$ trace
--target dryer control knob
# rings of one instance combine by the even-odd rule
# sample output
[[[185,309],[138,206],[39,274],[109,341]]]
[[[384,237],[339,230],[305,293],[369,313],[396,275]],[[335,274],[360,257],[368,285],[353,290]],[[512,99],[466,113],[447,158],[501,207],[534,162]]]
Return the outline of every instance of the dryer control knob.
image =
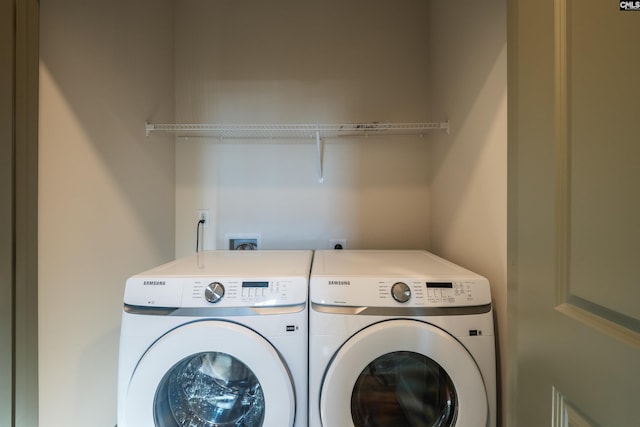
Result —
[[[205,298],[208,302],[212,303],[216,303],[220,301],[223,297],[225,292],[225,288],[221,283],[217,282],[212,282],[206,287],[205,292]]]
[[[391,289],[391,293],[394,299],[399,302],[404,303],[408,301],[411,297],[411,289],[406,283],[402,282],[398,282],[393,284]]]

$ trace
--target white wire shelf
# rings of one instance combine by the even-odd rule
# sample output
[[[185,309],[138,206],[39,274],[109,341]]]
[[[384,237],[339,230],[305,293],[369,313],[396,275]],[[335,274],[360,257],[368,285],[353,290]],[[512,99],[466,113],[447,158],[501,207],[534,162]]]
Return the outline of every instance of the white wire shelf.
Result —
[[[196,137],[220,139],[220,141],[229,140],[297,140],[301,142],[314,142],[317,147],[317,164],[320,184],[324,181],[323,166],[324,143],[325,139],[335,139],[345,137],[360,137],[406,135],[414,135],[421,136],[426,133],[441,132],[449,133],[449,121],[432,123],[377,123],[323,124],[240,124],[234,125],[212,124],[157,124],[145,123],[146,136],[150,136],[154,132],[174,133],[177,137],[187,138]]]
[[[374,123],[324,124],[235,124],[231,125],[223,124],[157,124],[145,123],[147,137],[154,132],[172,133],[179,137],[205,137],[223,139],[285,139],[314,140],[318,138],[324,139],[346,137],[360,137],[394,135],[420,135],[437,131],[449,132],[449,122],[425,123]]]

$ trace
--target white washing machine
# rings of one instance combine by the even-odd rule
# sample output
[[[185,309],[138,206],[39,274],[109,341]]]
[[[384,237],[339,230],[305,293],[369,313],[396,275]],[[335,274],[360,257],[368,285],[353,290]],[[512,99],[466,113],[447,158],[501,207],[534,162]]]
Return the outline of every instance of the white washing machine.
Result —
[[[120,343],[118,399],[118,427],[307,427],[308,323],[307,294],[312,251],[207,251],[174,261],[132,277],[126,281]]]
[[[485,278],[425,251],[334,251],[315,251],[310,282],[310,331],[309,404],[310,427],[496,427],[496,373],[494,328],[489,283]]]

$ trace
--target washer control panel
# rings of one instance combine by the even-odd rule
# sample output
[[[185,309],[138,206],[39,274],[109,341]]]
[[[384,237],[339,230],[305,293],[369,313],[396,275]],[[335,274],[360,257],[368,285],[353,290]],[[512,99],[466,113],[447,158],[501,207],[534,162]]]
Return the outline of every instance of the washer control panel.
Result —
[[[378,279],[358,277],[350,278],[312,278],[310,290],[310,298],[312,302],[321,304],[332,305],[383,307],[403,306],[412,307],[456,307],[484,305],[491,303],[490,289],[488,280],[480,276],[441,279],[437,278],[382,278]]]
[[[125,303],[139,306],[189,308],[218,307],[267,307],[293,305],[305,303],[307,299],[308,281],[302,278],[294,277],[288,277],[262,279],[250,278],[198,277],[194,278],[174,278],[147,280],[133,278],[128,280],[125,292]]]
[[[220,306],[227,307],[270,306],[297,304],[304,300],[305,296],[306,284],[295,280],[279,279],[264,280],[246,279],[221,279],[212,281],[206,280],[195,280],[185,284],[181,306],[186,307]]]

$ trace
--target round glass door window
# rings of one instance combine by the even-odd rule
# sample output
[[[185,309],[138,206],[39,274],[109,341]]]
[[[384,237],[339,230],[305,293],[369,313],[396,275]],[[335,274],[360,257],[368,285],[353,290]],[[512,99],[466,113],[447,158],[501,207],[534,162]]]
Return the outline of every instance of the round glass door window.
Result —
[[[351,413],[355,427],[445,427],[455,425],[458,407],[456,390],[449,376],[441,366],[431,359],[421,354],[407,351],[388,353],[373,360],[361,373],[357,379],[351,396]]]
[[[204,352],[187,357],[176,364],[164,376],[156,392],[154,403],[154,418],[156,427],[259,427],[263,425],[265,409],[265,401],[263,391],[259,381],[249,367],[239,360],[228,354],[220,352]]]

